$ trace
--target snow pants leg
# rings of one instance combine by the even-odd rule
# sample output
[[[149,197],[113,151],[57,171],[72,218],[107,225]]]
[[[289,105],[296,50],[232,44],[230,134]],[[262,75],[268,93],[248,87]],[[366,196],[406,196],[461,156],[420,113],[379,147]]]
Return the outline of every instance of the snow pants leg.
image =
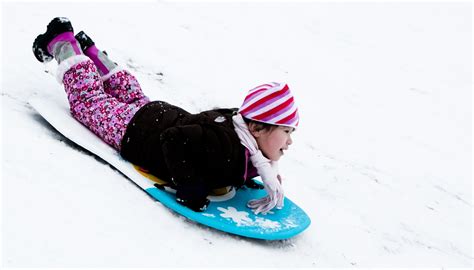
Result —
[[[102,81],[97,69],[92,60],[87,60],[74,65],[64,74],[63,81],[70,107],[71,115],[88,128],[105,142],[120,151],[122,138],[124,135],[128,124],[133,116],[141,107],[149,102],[149,98],[144,95],[136,78],[127,71],[123,70],[117,72],[108,77],[105,81]]]

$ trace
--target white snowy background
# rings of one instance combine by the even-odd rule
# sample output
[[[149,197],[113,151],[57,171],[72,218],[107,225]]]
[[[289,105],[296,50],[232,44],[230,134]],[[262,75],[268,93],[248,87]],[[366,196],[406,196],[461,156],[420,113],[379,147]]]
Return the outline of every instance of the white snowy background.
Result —
[[[9,267],[211,267],[472,267],[472,177],[471,173],[472,103],[472,9],[470,3],[410,3],[236,2],[232,3],[202,2],[80,3],[42,2],[16,3],[11,1],[2,4],[1,19],[2,75],[1,94],[1,212],[2,266]],[[194,223],[172,212],[153,200],[116,170],[59,134],[29,106],[28,99],[63,89],[32,54],[31,47],[34,38],[45,31],[47,23],[56,15],[70,18],[76,31],[83,30],[117,62],[135,73],[147,95],[154,99],[163,99],[195,112],[216,107],[239,107],[248,89],[267,81],[284,81],[290,85],[300,109],[301,123],[293,137],[294,143],[280,163],[286,195],[301,206],[312,219],[312,224],[305,232],[289,240],[272,242],[252,240],[223,233]]]

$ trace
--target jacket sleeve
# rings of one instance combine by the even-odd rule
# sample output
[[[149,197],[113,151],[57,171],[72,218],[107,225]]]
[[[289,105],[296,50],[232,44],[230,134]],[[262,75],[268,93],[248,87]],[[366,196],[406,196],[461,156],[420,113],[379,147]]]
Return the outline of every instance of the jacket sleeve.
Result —
[[[209,193],[209,189],[204,180],[199,173],[199,154],[203,152],[203,129],[200,125],[192,124],[194,125],[177,126],[166,129],[160,136],[160,140],[165,162],[169,171],[172,181],[176,186],[177,191],[176,196],[178,201],[193,209],[200,209],[206,202],[206,198]]]

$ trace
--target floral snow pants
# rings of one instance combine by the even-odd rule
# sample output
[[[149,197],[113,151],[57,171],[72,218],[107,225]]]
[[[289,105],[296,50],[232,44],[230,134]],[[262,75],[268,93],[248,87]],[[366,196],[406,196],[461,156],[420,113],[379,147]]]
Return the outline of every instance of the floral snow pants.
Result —
[[[103,82],[92,60],[88,60],[79,63],[73,66],[64,74],[63,81],[68,100],[72,116],[87,127],[104,141],[120,152],[121,142],[128,124],[133,116],[139,109],[150,101],[143,93],[139,84],[135,77],[125,70],[122,70],[114,74]]]

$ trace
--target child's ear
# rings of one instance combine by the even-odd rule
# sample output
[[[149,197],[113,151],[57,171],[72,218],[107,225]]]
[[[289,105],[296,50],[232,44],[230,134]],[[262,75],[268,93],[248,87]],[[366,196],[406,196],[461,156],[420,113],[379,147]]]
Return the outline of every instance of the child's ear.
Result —
[[[258,130],[256,124],[252,122],[251,121],[248,125],[249,130],[252,135],[257,138],[258,137],[260,137],[261,131],[262,130]]]

